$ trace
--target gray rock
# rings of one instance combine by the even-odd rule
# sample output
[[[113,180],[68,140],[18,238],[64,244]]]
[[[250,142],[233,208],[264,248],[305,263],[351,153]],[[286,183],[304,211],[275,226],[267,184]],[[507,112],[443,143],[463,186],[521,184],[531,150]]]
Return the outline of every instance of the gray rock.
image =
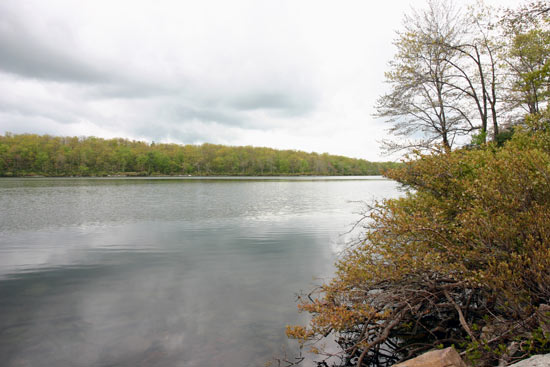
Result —
[[[420,356],[393,366],[394,367],[466,367],[466,365],[460,357],[456,350],[451,347],[445,349],[439,350],[434,350],[426,353]]]
[[[550,365],[550,354],[545,354],[547,355],[537,355],[525,360],[519,362],[509,366],[510,367],[549,367]]]

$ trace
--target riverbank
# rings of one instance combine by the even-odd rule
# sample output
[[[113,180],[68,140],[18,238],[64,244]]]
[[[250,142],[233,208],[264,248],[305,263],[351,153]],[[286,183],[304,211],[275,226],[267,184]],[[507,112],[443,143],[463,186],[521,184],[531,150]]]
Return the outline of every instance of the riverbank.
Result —
[[[378,177],[383,179],[383,175],[312,175],[300,174],[292,175],[294,174],[266,175],[235,175],[231,174],[223,175],[163,175],[161,174],[157,175],[135,174],[109,174],[105,175],[38,175],[19,175],[21,176],[8,175],[0,176],[0,178],[193,178],[197,179],[204,178],[268,178],[287,177],[291,178],[294,177],[298,178],[302,177],[304,178],[327,177],[347,177],[368,178],[374,178]]]
[[[93,137],[56,137],[47,135],[25,134],[16,135],[7,133],[0,137],[0,176],[79,176],[86,177],[115,175],[136,176],[184,175],[201,176],[288,176],[310,175],[314,176],[363,175],[379,175],[399,164],[392,162],[372,162],[362,159],[328,154],[293,150],[280,150],[264,147],[215,145],[206,143],[199,145],[162,144],[153,142],[133,141],[126,139],[104,139]]]

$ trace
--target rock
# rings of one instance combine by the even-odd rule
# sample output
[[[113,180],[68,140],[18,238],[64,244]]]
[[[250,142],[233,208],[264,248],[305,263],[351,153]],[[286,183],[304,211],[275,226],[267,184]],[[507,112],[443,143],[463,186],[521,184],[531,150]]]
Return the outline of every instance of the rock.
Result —
[[[395,365],[392,367],[468,367],[465,363],[460,357],[457,351],[454,348],[450,347],[445,349],[431,351],[410,360]]]
[[[537,355],[530,358],[511,365],[508,367],[546,367],[550,366],[550,354],[545,354],[547,355]]]

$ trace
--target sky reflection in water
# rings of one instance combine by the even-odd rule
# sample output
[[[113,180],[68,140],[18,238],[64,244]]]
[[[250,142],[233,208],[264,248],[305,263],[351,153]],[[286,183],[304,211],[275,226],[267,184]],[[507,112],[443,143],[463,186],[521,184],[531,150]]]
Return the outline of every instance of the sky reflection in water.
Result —
[[[284,336],[284,325],[304,319],[296,312],[295,294],[321,282],[318,278],[330,276],[336,251],[350,236],[341,236],[356,218],[361,205],[353,202],[397,195],[396,184],[385,180],[313,180],[295,179],[273,180],[175,180],[11,179],[0,181],[0,199],[3,209],[0,213],[0,357],[7,366],[259,366],[284,348],[293,349]]]

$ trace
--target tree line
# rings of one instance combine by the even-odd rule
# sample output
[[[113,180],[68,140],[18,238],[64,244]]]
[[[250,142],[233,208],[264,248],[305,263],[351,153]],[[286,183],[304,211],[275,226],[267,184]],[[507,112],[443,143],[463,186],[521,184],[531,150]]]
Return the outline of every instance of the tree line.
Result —
[[[98,176],[115,175],[138,176],[161,175],[258,175],[262,176],[283,175],[379,175],[386,170],[398,164],[393,162],[370,162],[365,160],[326,154],[309,153],[292,150],[281,150],[248,146],[236,147],[210,144],[194,145],[162,144],[122,139],[105,139],[94,137],[60,137],[45,135],[7,133],[0,137],[0,176]]]

